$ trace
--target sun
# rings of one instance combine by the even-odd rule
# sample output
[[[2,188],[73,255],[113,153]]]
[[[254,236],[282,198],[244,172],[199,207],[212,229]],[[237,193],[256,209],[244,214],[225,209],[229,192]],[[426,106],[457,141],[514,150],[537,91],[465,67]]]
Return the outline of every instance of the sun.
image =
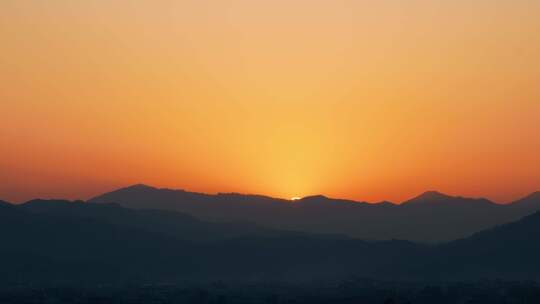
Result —
[[[290,200],[292,201],[296,201],[301,200],[301,197],[291,197]]]

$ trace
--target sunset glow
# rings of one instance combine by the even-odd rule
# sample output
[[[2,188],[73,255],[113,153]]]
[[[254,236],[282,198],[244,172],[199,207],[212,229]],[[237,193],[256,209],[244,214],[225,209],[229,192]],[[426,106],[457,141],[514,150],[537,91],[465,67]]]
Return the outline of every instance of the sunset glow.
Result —
[[[0,2],[0,117],[0,198],[17,202],[37,197],[88,198],[96,194],[135,183],[213,193],[224,192],[254,193],[294,199],[314,194],[368,201],[401,201],[429,189],[467,196],[483,196],[504,203],[540,189],[540,1],[523,0],[391,1],[307,1],[204,1],[142,1],[4,0]]]

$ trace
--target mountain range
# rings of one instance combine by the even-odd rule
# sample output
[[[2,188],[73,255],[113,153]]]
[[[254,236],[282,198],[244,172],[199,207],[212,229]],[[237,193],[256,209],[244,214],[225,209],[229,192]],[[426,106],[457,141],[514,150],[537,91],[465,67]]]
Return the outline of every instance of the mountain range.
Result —
[[[0,267],[2,274],[0,282],[23,284],[146,283],[158,284],[194,280],[251,280],[255,279],[296,281],[300,280],[333,279],[353,277],[400,280],[474,280],[478,279],[533,280],[540,278],[540,243],[538,237],[540,230],[540,211],[516,221],[478,232],[469,237],[435,245],[396,240],[380,241],[368,241],[342,235],[322,234],[278,230],[245,223],[208,222],[176,211],[131,209],[116,204],[102,203],[98,204],[57,200],[35,200],[21,205],[0,204]],[[326,209],[326,198],[318,197],[301,202],[313,207],[320,203]],[[331,204],[343,208],[351,203],[338,201]],[[404,205],[423,206],[419,199]],[[428,196],[443,197],[431,192]],[[479,201],[477,205],[482,206],[487,203]],[[269,204],[277,203],[270,199]]]
[[[429,191],[400,204],[385,202],[374,204],[347,200],[333,199],[321,195],[307,197],[294,201],[256,195],[226,194],[211,195],[170,189],[160,189],[144,185],[135,185],[101,195],[89,200],[90,203],[115,203],[128,208],[165,210],[182,212],[203,220],[219,222],[250,222],[267,228],[321,234],[340,234],[367,240],[388,240],[397,239],[429,243],[445,242],[469,236],[478,231],[514,221],[540,210],[540,192],[534,193],[527,197],[513,203],[503,205],[484,199],[478,199],[450,196],[434,191]]]

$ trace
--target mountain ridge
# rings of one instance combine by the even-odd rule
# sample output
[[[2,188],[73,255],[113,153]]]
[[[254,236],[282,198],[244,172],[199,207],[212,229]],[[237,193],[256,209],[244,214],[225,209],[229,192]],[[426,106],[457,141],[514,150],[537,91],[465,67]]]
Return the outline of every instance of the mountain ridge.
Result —
[[[203,220],[216,221],[234,221],[251,222],[270,228],[284,228],[288,230],[317,233],[344,234],[362,239],[373,240],[405,239],[422,242],[442,242],[462,238],[484,229],[500,224],[517,220],[540,209],[540,202],[520,205],[502,205],[483,199],[452,196],[435,191],[428,191],[401,204],[385,203],[381,204],[329,198],[323,195],[308,196],[294,201],[258,195],[232,194],[207,194],[168,189],[160,189],[140,184],[109,192],[89,200],[90,203],[117,203],[128,208],[145,209],[176,210]]]
[[[321,194],[306,195],[298,200],[314,199],[343,201],[346,202],[375,205],[383,203],[388,203],[394,205],[402,205],[409,202],[422,199],[429,200],[458,199],[465,199],[481,201],[487,201],[493,204],[500,205],[511,205],[520,201],[528,199],[535,199],[540,201],[540,190],[531,192],[531,193],[519,199],[506,203],[501,203],[482,197],[471,197],[456,195],[456,196],[444,193],[437,190],[427,190],[409,199],[399,202],[395,202],[387,200],[372,202],[361,200],[342,198],[336,198]],[[123,187],[104,193],[105,194],[134,190],[147,191],[162,191],[187,193],[195,195],[208,196],[230,196],[255,197],[271,199],[290,203],[291,199],[270,196],[268,195],[251,193],[231,192],[224,192],[210,193],[191,191],[181,188],[157,187],[142,183],[135,184]],[[85,201],[92,202],[104,194],[100,194]]]
[[[248,280],[252,278],[275,280],[302,280],[346,278],[353,276],[372,279],[413,280],[440,280],[444,281],[489,279],[526,280],[540,277],[540,264],[537,258],[540,253],[540,242],[536,241],[540,230],[540,211],[511,223],[484,230],[466,238],[436,245],[426,245],[404,240],[372,241],[336,236],[328,236],[284,231],[268,234],[264,232],[226,237],[221,234],[224,226],[192,219],[201,225],[198,229],[185,231],[189,226],[184,217],[177,217],[174,211],[135,210],[116,205],[79,203],[66,201],[38,200],[29,204],[0,209],[0,235],[4,246],[0,246],[0,263],[4,276],[0,277],[0,282],[19,280],[26,282],[60,282],[64,281],[108,283],[123,282],[184,282],[188,280]],[[179,229],[183,234],[170,233],[174,223],[180,223]],[[213,238],[204,237],[207,232],[218,235]]]
[[[12,206],[12,204],[6,201],[2,200],[0,200],[0,206],[9,207],[7,206]]]

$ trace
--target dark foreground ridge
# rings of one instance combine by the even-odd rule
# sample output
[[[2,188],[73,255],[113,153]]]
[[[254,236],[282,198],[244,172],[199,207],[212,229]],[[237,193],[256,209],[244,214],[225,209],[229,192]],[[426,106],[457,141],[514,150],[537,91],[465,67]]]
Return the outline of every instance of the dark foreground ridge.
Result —
[[[223,194],[213,195],[189,192],[181,190],[159,189],[144,185],[135,185],[98,196],[88,201],[94,203],[117,203],[127,208],[142,209],[156,209],[182,212],[207,221],[244,222],[252,222],[269,228],[302,231],[310,233],[342,234],[367,240],[382,240],[403,239],[412,241],[433,243],[446,242],[469,236],[474,233],[494,226],[512,222],[540,210],[540,194],[536,193],[514,203],[506,205],[497,204],[485,199],[476,199],[450,196],[434,191],[429,191],[399,205],[386,202],[377,204],[371,204],[346,200],[333,199],[323,196],[310,196],[294,202],[257,195]]]

